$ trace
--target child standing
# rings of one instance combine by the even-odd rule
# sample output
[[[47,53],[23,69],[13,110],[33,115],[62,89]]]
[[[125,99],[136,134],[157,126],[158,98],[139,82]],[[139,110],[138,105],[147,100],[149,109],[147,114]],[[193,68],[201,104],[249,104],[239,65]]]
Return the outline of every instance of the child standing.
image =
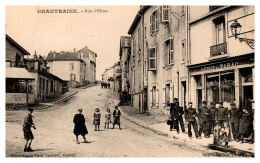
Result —
[[[85,137],[86,134],[88,134],[88,131],[85,124],[85,119],[83,113],[82,115],[82,110],[80,107],[78,110],[78,114],[75,114],[74,118],[73,119],[73,123],[75,124],[73,132],[76,136],[76,143],[79,144],[80,144],[79,139],[78,141],[78,136],[81,135],[83,136],[84,142],[82,143],[88,143],[88,142]]]
[[[99,108],[96,108],[94,114],[93,118],[94,116],[93,125],[95,125],[95,131],[97,131],[97,128],[99,132],[100,130],[99,131],[100,122],[101,114]]]
[[[221,132],[220,130],[222,137],[222,141],[225,142],[224,147],[228,147],[229,136],[230,130],[228,126],[228,123],[226,122],[224,122],[224,125],[222,129],[221,127]]]
[[[109,129],[109,123],[111,123],[111,116],[110,109],[108,108],[106,113],[105,116],[106,120],[105,123],[105,127],[103,128],[107,129],[105,128]]]

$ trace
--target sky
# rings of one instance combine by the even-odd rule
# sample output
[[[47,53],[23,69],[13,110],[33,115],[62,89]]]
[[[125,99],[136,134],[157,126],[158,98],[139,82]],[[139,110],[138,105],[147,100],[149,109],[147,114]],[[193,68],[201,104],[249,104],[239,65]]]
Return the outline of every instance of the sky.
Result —
[[[91,50],[97,53],[97,80],[101,80],[101,75],[105,69],[110,67],[119,60],[119,50],[120,36],[126,36],[129,29],[139,9],[139,6],[63,6],[65,7],[57,6],[6,6],[6,33],[30,53],[32,57],[35,52],[39,55],[46,56],[50,51],[54,51],[58,52],[63,51],[73,51],[74,49],[79,50],[86,46]],[[77,9],[78,13],[38,13],[38,10],[42,11],[47,9]],[[95,9],[101,9],[105,11],[98,13],[94,12]],[[92,9],[92,13],[84,11]]]

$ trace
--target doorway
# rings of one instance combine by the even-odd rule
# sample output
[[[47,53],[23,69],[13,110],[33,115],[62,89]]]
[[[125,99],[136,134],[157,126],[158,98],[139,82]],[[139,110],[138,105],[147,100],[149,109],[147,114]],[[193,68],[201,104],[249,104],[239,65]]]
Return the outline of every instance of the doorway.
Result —
[[[249,102],[249,101],[253,99],[253,86],[251,85],[247,86],[243,86],[243,96],[244,94],[243,99],[243,106],[246,107],[250,107]]]
[[[201,89],[197,89],[197,108],[201,107],[202,105],[202,90]]]
[[[182,82],[181,81],[182,87],[182,96],[181,98],[182,100],[181,104],[185,110],[186,108],[186,81]]]
[[[144,100],[143,107],[144,108],[144,112],[146,112],[148,108],[147,107],[147,88],[144,88],[144,95],[143,93],[144,97],[143,96]]]

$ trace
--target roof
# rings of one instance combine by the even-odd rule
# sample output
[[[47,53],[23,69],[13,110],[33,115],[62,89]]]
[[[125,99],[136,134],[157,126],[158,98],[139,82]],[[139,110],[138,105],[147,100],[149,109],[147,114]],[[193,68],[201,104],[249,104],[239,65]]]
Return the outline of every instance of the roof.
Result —
[[[9,36],[6,34],[6,39],[8,40],[15,46],[23,52],[23,55],[29,55],[31,54],[20,45]]]
[[[60,53],[53,52],[49,52],[47,57],[46,60],[48,61],[52,61],[54,59],[54,55],[55,53],[55,57],[56,57],[60,55]]]
[[[35,78],[24,68],[10,67],[6,67],[6,78],[18,79],[22,79],[35,80]]]
[[[95,54],[95,57],[97,57],[97,54],[88,48],[87,47],[87,46],[79,50],[78,51],[78,52],[87,53],[91,53]]]
[[[64,53],[59,55],[54,58],[53,57],[53,61],[79,61],[85,63],[83,60],[78,57],[78,53],[74,53],[66,52]]]
[[[152,6],[144,6],[142,7],[141,8],[136,15],[136,16],[132,24],[131,25],[129,30],[128,33],[130,36],[132,34],[134,30],[141,18],[141,15],[150,7]]]

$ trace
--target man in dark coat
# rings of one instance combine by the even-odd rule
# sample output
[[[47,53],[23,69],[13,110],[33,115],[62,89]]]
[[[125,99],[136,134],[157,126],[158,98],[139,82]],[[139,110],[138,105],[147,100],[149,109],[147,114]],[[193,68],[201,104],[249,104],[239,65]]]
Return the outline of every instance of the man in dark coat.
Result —
[[[220,126],[222,128],[224,124],[224,122],[226,122],[228,117],[226,116],[228,116],[227,112],[227,108],[225,108],[223,107],[223,103],[221,100],[219,103],[219,108],[217,108],[216,113],[216,120],[217,122]]]
[[[210,110],[207,106],[207,102],[205,101],[202,102],[202,108],[201,106],[198,110],[199,114],[199,122],[200,126],[199,131],[200,137],[202,133],[203,132],[206,138],[209,138],[210,134],[210,133],[207,128],[209,126],[208,124],[209,122]]]
[[[170,126],[170,131],[173,131],[173,129],[176,129],[175,123],[176,124],[174,121],[175,121],[174,118],[174,109],[176,105],[176,102],[179,100],[176,98],[175,97],[173,103],[170,104],[170,115],[172,122],[172,124]]]
[[[34,116],[32,115],[33,111],[33,108],[28,108],[28,114],[25,116],[22,127],[23,125],[24,138],[26,141],[25,147],[24,148],[24,152],[32,152],[33,150],[31,148],[32,141],[34,138],[33,134],[31,130],[31,127],[35,129],[36,129],[35,124],[34,126],[33,120]]]
[[[241,113],[239,109],[237,109],[234,102],[231,102],[230,104],[231,108],[232,109],[228,111],[228,115],[230,122],[232,131],[233,137],[234,140],[239,141],[238,137],[239,125],[239,120],[241,116]]]
[[[241,116],[239,127],[239,138],[241,139],[241,143],[243,143],[244,139],[244,138],[248,138],[252,133],[253,130],[252,130],[251,126],[250,126],[253,120],[252,113],[251,113],[249,108],[245,107],[244,106]]]
[[[115,110],[113,112],[113,119],[114,117],[113,125],[112,129],[114,129],[115,124],[118,124],[120,130],[121,130],[120,123],[120,119],[121,113],[119,109],[118,110],[118,106],[115,106]]]
[[[188,123],[188,135],[191,140],[192,138],[191,125],[192,125],[197,139],[200,139],[201,138],[198,131],[198,128],[196,120],[197,113],[195,108],[192,108],[192,102],[190,102],[188,103],[188,107],[185,111],[185,118]]]
[[[213,131],[216,124],[216,113],[215,102],[210,102],[210,108],[209,121],[208,125],[207,129],[208,127],[208,132],[211,134],[213,134]]]
[[[182,116],[184,114],[183,107],[181,107],[180,108],[179,103],[180,102],[176,101],[173,113],[174,121],[175,124],[174,125],[176,128],[178,135],[179,133],[179,123],[181,127],[183,133],[185,133],[185,129]]]
[[[84,143],[88,143],[88,141],[86,141],[85,135],[88,134],[88,131],[85,124],[85,119],[83,114],[82,113],[82,109],[78,109],[78,114],[75,114],[73,121],[74,125],[75,124],[73,132],[76,136],[76,143],[79,144],[80,144],[80,143],[78,139],[78,135],[82,135],[84,140],[83,144]]]

